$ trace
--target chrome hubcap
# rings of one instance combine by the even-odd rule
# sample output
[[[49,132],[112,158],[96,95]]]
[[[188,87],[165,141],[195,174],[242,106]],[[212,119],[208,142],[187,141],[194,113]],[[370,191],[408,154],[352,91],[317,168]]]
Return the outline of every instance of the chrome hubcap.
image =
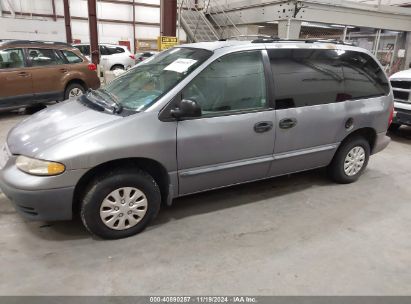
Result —
[[[69,95],[69,99],[73,99],[82,95],[84,93],[78,88],[72,88],[74,89],[70,90]]]
[[[356,146],[349,151],[345,159],[344,164],[344,171],[347,176],[353,176],[357,174],[362,168],[364,164],[365,160],[365,150],[360,146]]]
[[[124,187],[112,191],[103,201],[100,208],[100,217],[104,224],[108,227],[115,230],[123,230],[128,229],[138,224],[144,217],[147,211],[147,199],[144,193],[139,189],[132,187]]]

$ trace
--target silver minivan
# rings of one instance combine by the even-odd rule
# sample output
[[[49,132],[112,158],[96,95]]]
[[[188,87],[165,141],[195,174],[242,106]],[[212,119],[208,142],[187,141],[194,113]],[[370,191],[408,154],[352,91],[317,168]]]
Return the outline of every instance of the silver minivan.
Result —
[[[265,39],[250,42],[238,41],[209,42],[179,46],[168,50],[139,64],[103,88],[89,91],[77,100],[53,106],[30,117],[12,129],[0,154],[0,187],[22,215],[30,219],[48,221],[69,220],[78,212],[84,224],[90,232],[101,237],[113,239],[130,236],[142,231],[157,214],[162,203],[170,205],[174,198],[199,192],[326,166],[332,179],[340,183],[349,183],[358,179],[367,165],[370,156],[384,149],[389,142],[386,132],[392,118],[393,108],[393,96],[389,82],[380,65],[367,50],[343,44],[308,41],[282,41]]]

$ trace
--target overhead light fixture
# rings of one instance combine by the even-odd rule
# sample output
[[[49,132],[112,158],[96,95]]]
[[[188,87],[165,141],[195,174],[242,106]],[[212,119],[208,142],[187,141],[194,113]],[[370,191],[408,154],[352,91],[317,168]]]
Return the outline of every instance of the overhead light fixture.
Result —
[[[329,26],[328,25],[315,23],[307,22],[303,22],[302,21],[301,26],[307,27],[320,28],[333,28]]]
[[[346,28],[352,29],[356,27],[352,26],[344,25],[334,24],[329,25],[332,27],[339,28],[343,28],[348,27]]]
[[[301,25],[305,27],[323,28],[333,29],[334,28],[346,28],[344,27],[351,28],[356,28],[353,26],[334,24],[325,24],[321,23],[307,22],[302,22]]]

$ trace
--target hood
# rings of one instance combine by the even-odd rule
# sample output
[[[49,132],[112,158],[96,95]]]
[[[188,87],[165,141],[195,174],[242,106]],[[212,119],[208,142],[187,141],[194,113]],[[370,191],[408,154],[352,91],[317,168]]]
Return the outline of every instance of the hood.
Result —
[[[404,70],[396,73],[390,76],[390,80],[401,79],[407,79],[411,80],[411,69],[407,69],[409,70]]]
[[[104,126],[122,118],[121,116],[112,115],[104,112],[100,112],[89,108],[77,101],[69,101],[48,108],[37,113],[24,120],[14,127],[8,134],[7,143],[12,154],[19,154],[34,157],[44,150],[60,143],[65,140],[91,131]]]

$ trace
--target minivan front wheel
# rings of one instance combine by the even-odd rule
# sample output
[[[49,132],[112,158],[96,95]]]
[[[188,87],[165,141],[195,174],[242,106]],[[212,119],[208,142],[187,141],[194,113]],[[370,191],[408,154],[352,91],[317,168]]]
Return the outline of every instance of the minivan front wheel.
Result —
[[[341,145],[328,168],[329,174],[333,180],[339,183],[351,183],[357,180],[363,172],[367,166],[370,154],[370,147],[368,141],[362,137],[356,137],[345,142]]]
[[[116,239],[131,236],[142,231],[157,214],[160,208],[161,198],[159,187],[151,176],[144,172],[139,170],[135,172],[128,170],[126,171],[118,171],[92,181],[87,190],[82,201],[81,210],[81,218],[86,228],[93,234],[106,239]]]

